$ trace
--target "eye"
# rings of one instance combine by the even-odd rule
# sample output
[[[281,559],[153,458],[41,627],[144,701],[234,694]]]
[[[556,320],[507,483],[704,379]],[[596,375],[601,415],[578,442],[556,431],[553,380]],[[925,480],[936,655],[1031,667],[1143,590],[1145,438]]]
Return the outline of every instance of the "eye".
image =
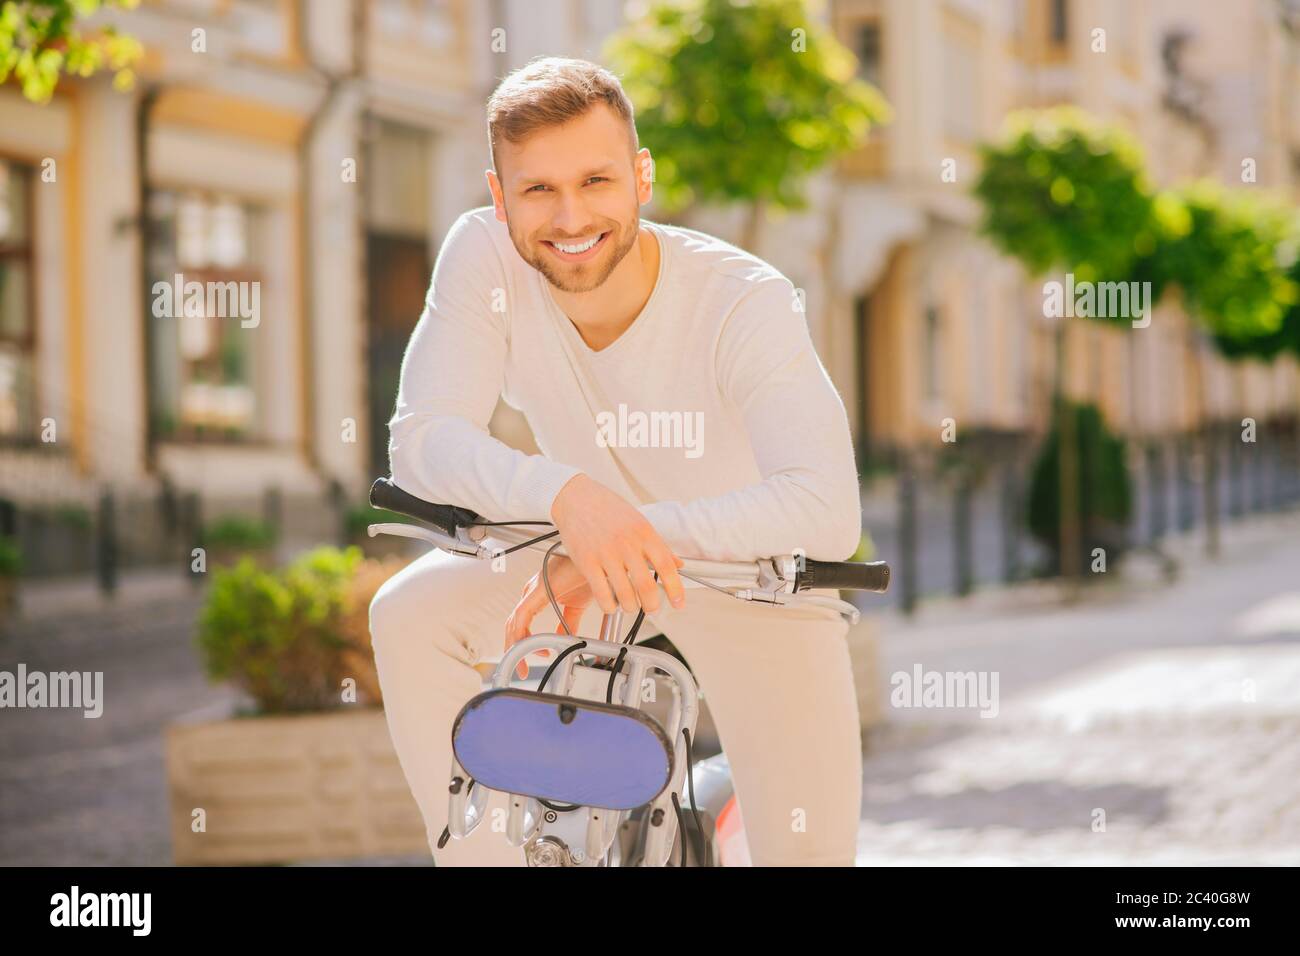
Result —
[[[530,193],[535,190],[548,188],[543,184],[537,184],[532,186],[525,190],[526,193]]]
[[[595,181],[608,182],[608,178],[603,176],[594,176],[589,178],[588,183]]]

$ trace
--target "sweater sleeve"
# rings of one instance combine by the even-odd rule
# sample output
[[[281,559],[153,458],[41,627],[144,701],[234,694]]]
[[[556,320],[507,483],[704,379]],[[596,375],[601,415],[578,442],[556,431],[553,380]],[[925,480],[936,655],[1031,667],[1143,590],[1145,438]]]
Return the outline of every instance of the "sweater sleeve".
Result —
[[[857,550],[861,533],[860,491],[850,429],[844,405],[814,349],[803,313],[795,308],[794,286],[780,275],[762,278],[742,296],[722,327],[717,344],[716,367],[720,390],[740,411],[763,480],[724,494],[685,501],[658,501],[639,507],[678,555],[723,560],[749,560],[802,550],[807,557],[818,560],[846,560]]]
[[[467,212],[453,224],[438,256],[424,308],[404,352],[394,413],[389,422],[389,458],[393,482],[410,493],[430,501],[472,509],[488,520],[549,520],[554,496],[580,469],[513,449],[489,435],[487,426],[503,388],[507,343],[505,313],[493,309],[507,298],[506,268],[484,224]]]

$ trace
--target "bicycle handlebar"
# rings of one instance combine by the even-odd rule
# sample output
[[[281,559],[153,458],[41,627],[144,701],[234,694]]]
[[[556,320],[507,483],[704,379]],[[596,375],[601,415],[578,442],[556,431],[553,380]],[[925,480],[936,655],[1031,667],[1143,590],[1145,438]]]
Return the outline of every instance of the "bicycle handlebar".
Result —
[[[796,592],[817,588],[829,588],[870,591],[882,593],[888,590],[891,574],[889,565],[882,561],[868,563],[846,562],[825,562],[806,559],[801,570],[796,575]]]
[[[886,562],[833,562],[804,559],[797,567],[793,582],[792,593],[814,589],[837,589],[885,592],[890,584],[890,568]],[[483,523],[481,517],[471,510],[427,501],[402,490],[387,477],[380,477],[371,485],[370,502],[373,506],[432,524],[449,536],[455,537],[459,528]],[[752,562],[739,563],[747,566],[752,572]]]
[[[369,497],[372,506],[428,522],[449,535],[454,536],[458,527],[463,527],[481,520],[479,515],[470,510],[442,504],[436,504],[412,495],[398,487],[390,478],[380,477],[372,484]]]

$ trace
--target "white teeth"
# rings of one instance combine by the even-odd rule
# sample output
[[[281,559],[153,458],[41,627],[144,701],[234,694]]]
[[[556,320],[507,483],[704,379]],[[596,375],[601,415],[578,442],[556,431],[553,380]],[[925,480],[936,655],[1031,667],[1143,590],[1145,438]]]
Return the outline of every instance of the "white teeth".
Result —
[[[580,245],[568,245],[556,242],[552,244],[562,251],[568,254],[578,254],[592,248],[601,237],[601,234]]]

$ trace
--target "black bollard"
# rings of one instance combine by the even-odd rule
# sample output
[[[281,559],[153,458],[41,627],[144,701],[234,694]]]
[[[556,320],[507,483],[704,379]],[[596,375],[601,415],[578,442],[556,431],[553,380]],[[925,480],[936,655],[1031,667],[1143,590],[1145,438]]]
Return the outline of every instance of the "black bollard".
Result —
[[[193,549],[203,547],[202,518],[202,507],[198,492],[190,492],[185,497],[182,540],[183,546],[183,566],[185,575],[195,587],[199,586],[205,579],[205,574],[196,572],[193,568],[194,557]],[[206,571],[206,556],[204,566]]]
[[[1149,543],[1156,545],[1165,534],[1167,527],[1167,513],[1166,504],[1167,484],[1165,477],[1163,450],[1158,440],[1153,440],[1146,445],[1147,478],[1149,502]]]
[[[100,589],[105,596],[112,597],[116,592],[118,580],[118,549],[115,504],[112,492],[109,488],[104,488],[99,499],[96,529],[96,558],[97,576]]]
[[[1002,470],[1001,492],[1001,513],[1003,537],[1002,557],[1003,561],[1003,582],[1012,584],[1020,578],[1020,543],[1021,511],[1020,490],[1016,466],[1008,463]]]
[[[281,537],[283,521],[283,504],[280,489],[276,486],[270,486],[265,489],[263,501],[263,517],[264,521],[271,531],[273,541],[278,543]]]
[[[1211,557],[1217,557],[1219,550],[1219,535],[1221,511],[1220,506],[1220,481],[1217,433],[1212,425],[1208,424],[1202,429],[1202,439],[1204,463],[1204,519],[1206,531],[1206,554]]]
[[[1191,530],[1195,524],[1195,506],[1192,492],[1193,488],[1191,461],[1191,436],[1181,433],[1174,439],[1176,479],[1176,505],[1179,530],[1183,532]]]
[[[335,535],[338,546],[345,549],[349,543],[349,539],[347,522],[348,512],[346,492],[341,482],[336,478],[330,478],[327,489],[327,502],[329,507],[335,515],[336,521]]]
[[[972,528],[971,504],[973,485],[969,467],[960,467],[954,493],[954,536],[955,579],[956,593],[960,596],[965,596],[971,593],[973,586]]]
[[[1240,433],[1230,426],[1227,432],[1227,455],[1229,492],[1228,513],[1230,517],[1238,517],[1245,511],[1244,465],[1243,444]]]
[[[910,461],[905,456],[899,475],[899,525],[898,530],[901,601],[902,610],[909,614],[914,612],[919,589],[917,551],[916,498],[915,480]]]
[[[1260,512],[1266,509],[1267,453],[1267,443],[1263,429],[1259,428],[1254,442],[1243,444],[1248,462],[1249,483],[1251,494],[1251,511]]]

